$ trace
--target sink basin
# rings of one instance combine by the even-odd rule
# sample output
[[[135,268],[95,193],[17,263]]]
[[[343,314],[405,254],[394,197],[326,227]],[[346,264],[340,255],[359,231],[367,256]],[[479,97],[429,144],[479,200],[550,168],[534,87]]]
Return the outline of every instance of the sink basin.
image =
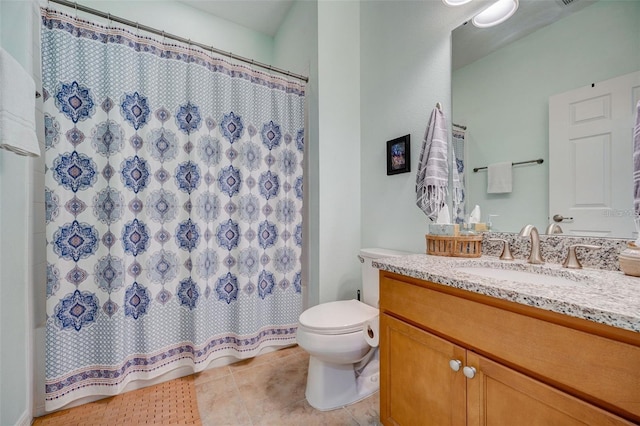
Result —
[[[575,281],[562,277],[540,274],[518,270],[504,269],[499,269],[488,267],[462,267],[456,269],[457,272],[461,272],[482,277],[518,282],[537,285],[546,284],[560,285],[567,284],[575,284]]]

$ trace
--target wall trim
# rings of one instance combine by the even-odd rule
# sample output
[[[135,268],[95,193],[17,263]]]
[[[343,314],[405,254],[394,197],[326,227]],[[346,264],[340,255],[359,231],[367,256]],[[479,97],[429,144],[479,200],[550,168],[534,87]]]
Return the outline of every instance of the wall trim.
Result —
[[[30,426],[32,423],[33,419],[30,413],[29,414],[29,410],[25,410],[17,421],[15,426]]]

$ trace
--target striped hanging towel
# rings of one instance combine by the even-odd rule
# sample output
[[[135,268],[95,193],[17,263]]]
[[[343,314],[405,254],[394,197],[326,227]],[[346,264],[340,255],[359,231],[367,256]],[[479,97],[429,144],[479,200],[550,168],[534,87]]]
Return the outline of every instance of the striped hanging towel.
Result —
[[[417,205],[430,219],[435,220],[441,208],[445,205],[448,192],[449,174],[447,133],[446,122],[443,112],[435,107],[431,114],[421,150],[416,181],[416,189]]]
[[[634,137],[634,149],[633,153],[634,167],[633,177],[634,187],[634,209],[636,215],[640,215],[640,100],[636,107],[636,119],[633,133]]]

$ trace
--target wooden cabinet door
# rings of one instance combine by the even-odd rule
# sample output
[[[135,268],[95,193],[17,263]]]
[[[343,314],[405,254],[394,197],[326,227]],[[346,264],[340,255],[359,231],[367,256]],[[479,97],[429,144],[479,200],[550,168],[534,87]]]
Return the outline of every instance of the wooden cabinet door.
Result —
[[[466,365],[476,368],[476,376],[467,380],[468,426],[500,426],[504,425],[537,426],[562,425],[562,426],[585,425],[603,426],[608,425],[632,425],[632,423],[540,382],[472,352],[468,350]]]
[[[385,425],[416,425],[459,426],[466,425],[466,380],[462,373],[462,368],[465,364],[465,350],[443,339],[398,320],[386,314],[380,314],[380,322],[381,422]],[[459,360],[461,364],[459,372],[453,371],[449,364],[451,360]]]

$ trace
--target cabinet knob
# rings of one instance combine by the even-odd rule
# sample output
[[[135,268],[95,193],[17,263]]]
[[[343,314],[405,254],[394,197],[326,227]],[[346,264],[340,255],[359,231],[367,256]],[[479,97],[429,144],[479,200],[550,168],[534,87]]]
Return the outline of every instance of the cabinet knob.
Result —
[[[474,378],[476,373],[476,369],[474,367],[466,366],[463,369],[463,373],[466,377],[470,379]]]
[[[452,370],[457,372],[458,371],[459,371],[462,366],[462,362],[459,360],[454,359],[449,361],[449,365]]]

